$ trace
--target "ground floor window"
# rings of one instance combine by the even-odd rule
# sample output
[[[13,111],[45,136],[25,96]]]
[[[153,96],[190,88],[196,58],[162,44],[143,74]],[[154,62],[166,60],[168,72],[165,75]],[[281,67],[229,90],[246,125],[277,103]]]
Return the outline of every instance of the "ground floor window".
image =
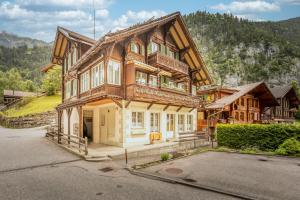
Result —
[[[167,114],[167,131],[174,131],[175,129],[175,125],[174,120],[175,122],[175,114]]]
[[[237,112],[235,112],[235,120],[237,120],[238,122],[239,118],[239,113]]]
[[[185,121],[184,123],[185,119],[184,121],[185,116],[183,114],[179,114],[178,117],[178,129],[180,132],[184,131],[184,125]]]
[[[159,113],[151,113],[150,116],[150,127],[151,125],[150,129],[152,129],[149,131],[154,132],[159,132]]]
[[[240,120],[243,121],[244,121],[244,112],[240,112]]]
[[[187,129],[188,131],[192,131],[193,129],[193,115],[187,115]]]
[[[132,112],[132,127],[135,128],[143,128],[144,117],[144,113],[142,112]]]

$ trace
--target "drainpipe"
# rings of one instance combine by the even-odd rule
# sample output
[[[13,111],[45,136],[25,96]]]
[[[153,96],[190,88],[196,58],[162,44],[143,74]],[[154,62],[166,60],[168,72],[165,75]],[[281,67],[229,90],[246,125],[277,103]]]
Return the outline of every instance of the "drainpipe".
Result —
[[[216,115],[222,112],[223,112],[224,108],[224,106],[221,110],[212,114],[207,116],[207,131],[209,138],[211,142],[211,146],[213,149],[213,140],[212,136],[214,135],[210,134],[209,128],[210,120],[211,117]]]

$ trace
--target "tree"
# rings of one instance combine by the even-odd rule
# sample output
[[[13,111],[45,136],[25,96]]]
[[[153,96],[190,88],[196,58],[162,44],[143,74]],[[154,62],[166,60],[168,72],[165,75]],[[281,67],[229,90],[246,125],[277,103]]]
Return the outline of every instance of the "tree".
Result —
[[[49,96],[57,94],[58,90],[59,92],[61,88],[61,67],[59,66],[55,66],[46,73],[43,79],[42,84],[42,88],[46,93]]]
[[[293,80],[291,83],[291,84],[295,90],[298,97],[300,100],[300,87],[297,81]],[[295,116],[296,119],[300,119],[300,107],[299,105],[298,110]]]

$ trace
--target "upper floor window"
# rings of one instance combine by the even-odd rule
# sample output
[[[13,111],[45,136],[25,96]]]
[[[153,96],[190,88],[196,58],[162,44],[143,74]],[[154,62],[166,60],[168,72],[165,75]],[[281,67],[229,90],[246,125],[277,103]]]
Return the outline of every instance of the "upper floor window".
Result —
[[[72,80],[72,96],[77,96],[77,81],[78,83],[77,79],[73,79],[75,80]]]
[[[72,61],[71,52],[69,52],[67,58],[68,56],[68,66],[67,70],[71,69],[72,63],[71,64]]]
[[[171,51],[169,47],[166,47],[166,55],[168,55],[170,57],[175,58],[175,53],[172,51]]]
[[[147,53],[148,55],[152,53],[158,52],[159,50],[159,44],[158,44],[154,42],[150,42],[147,48]]]
[[[90,78],[89,71],[84,72],[86,73],[81,74],[80,79],[81,84],[80,85],[80,89],[81,93],[89,90],[90,86]]]
[[[244,106],[244,98],[242,96],[241,101],[241,106]]]
[[[68,81],[66,84],[66,98],[70,98],[71,96],[71,81]]]
[[[108,65],[108,82],[109,84],[113,84],[120,85],[121,74],[120,71],[120,62],[115,61],[113,60],[109,60]]]
[[[153,87],[157,87],[158,83],[157,76],[151,75],[149,77],[149,85]]]
[[[196,95],[197,91],[197,90],[196,86],[192,85],[192,95]]]
[[[100,64],[93,67],[92,70],[92,88],[96,87],[104,83],[104,64],[102,61]]]
[[[137,43],[133,42],[131,42],[131,47],[130,45],[131,52],[133,52],[139,54],[139,45]]]
[[[147,74],[143,72],[137,71],[136,72],[136,83],[146,85],[147,83]]]
[[[67,56],[65,56],[64,61],[64,72],[65,74],[68,70],[68,60]]]
[[[72,59],[72,65],[74,65],[76,63],[77,59],[77,48],[75,47],[73,48]]]

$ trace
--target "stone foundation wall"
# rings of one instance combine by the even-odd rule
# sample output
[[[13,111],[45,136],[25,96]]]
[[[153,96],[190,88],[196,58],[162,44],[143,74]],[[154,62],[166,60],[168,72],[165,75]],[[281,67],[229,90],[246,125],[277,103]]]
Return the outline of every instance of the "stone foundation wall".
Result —
[[[53,126],[57,126],[57,120],[58,116],[56,111],[49,111],[47,112],[34,114],[18,117],[10,117],[0,116],[0,122],[2,126],[13,128],[29,128],[42,126],[47,125]]]

